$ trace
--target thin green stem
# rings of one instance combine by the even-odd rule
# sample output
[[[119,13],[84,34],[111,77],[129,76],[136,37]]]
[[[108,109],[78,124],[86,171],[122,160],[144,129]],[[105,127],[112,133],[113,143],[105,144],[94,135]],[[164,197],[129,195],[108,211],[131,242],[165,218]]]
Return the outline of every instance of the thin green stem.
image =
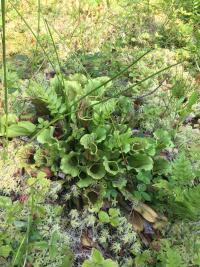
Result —
[[[64,79],[63,77],[61,64],[58,53],[55,42],[53,38],[53,36],[48,23],[46,19],[44,19],[44,21],[46,25],[48,32],[52,42],[53,46],[56,56],[57,62],[58,62],[59,70],[62,78],[63,86],[64,84]]]
[[[8,129],[8,93],[7,78],[7,74],[6,57],[6,26],[5,17],[6,9],[5,0],[1,0],[1,4],[2,22],[2,44],[3,62],[3,78],[4,96],[4,109],[6,117],[6,121],[5,125],[6,129],[6,139],[8,139],[8,133],[7,135]]]
[[[38,0],[38,9],[37,16],[38,14],[37,20],[37,24],[38,22],[37,27],[37,37],[36,50],[37,52],[38,46],[38,42],[40,34],[40,28],[41,14],[41,2],[42,1]]]
[[[25,234],[19,246],[14,258],[12,262],[12,267],[16,266],[16,263],[20,254],[21,250],[23,246],[27,236]]]

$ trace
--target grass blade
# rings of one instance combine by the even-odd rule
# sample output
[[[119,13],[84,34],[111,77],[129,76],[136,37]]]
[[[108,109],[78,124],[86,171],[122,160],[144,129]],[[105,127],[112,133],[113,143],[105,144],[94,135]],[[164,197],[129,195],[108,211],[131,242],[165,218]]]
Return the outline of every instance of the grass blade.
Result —
[[[4,96],[4,109],[6,117],[6,139],[9,139],[7,138],[8,126],[8,93],[7,78],[7,74],[6,57],[6,24],[5,19],[6,7],[5,0],[1,0],[1,4],[2,22],[2,44],[3,62],[3,78]]]
[[[58,53],[55,42],[54,41],[53,36],[50,29],[49,25],[46,19],[44,19],[44,21],[46,25],[48,32],[52,42],[56,57],[58,63],[59,69],[62,79],[63,84],[64,86],[64,80],[62,70],[61,63],[59,58]]]
[[[38,23],[37,26],[37,41],[38,39],[39,41],[40,32],[40,28],[41,14],[41,2],[42,1],[38,0],[38,9],[37,16],[38,14],[37,23]],[[38,41],[37,42],[36,47],[36,52],[38,48]]]

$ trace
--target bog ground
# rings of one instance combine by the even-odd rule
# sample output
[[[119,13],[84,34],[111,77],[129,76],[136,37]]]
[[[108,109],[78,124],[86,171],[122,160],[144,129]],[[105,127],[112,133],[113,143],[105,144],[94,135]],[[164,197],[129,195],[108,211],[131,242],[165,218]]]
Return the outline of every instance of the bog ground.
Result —
[[[1,24],[0,119],[0,266],[5,267],[157,267],[200,267],[200,87],[200,0],[71,0],[47,1],[33,0],[15,1],[1,0]]]

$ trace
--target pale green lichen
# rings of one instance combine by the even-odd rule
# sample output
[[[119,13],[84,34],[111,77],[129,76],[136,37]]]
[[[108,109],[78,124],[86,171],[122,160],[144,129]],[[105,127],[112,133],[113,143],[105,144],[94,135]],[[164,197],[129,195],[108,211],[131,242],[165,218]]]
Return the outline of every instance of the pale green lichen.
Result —
[[[22,189],[24,185],[24,178],[22,174],[22,168],[26,168],[27,173],[32,168],[34,167],[29,165],[27,163],[27,158],[32,148],[32,145],[28,145],[23,142],[24,141],[18,140],[13,140],[8,143],[8,146],[6,150],[6,152],[4,148],[0,151],[0,192],[4,193],[5,194],[9,194],[12,192],[20,192]],[[7,157],[6,162],[3,158],[3,153],[6,153]]]

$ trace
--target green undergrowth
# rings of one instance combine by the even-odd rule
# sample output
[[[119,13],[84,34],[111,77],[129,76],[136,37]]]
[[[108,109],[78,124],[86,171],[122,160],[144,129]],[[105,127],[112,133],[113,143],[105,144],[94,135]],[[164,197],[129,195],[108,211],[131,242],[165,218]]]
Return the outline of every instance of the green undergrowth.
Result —
[[[199,89],[199,32],[198,28],[199,8],[199,1],[130,1],[126,0],[114,1],[83,0],[73,4],[70,0],[65,6],[63,1],[49,1],[46,5],[41,1],[37,16],[37,24],[27,13],[35,7],[34,1],[14,1],[8,5],[8,23],[11,29],[15,22],[18,26],[13,39],[8,30],[8,49],[7,74],[8,98],[7,107],[9,111],[8,117],[4,111],[4,103],[0,102],[0,149],[3,156],[5,138],[8,138],[7,157],[0,158],[0,266],[25,267],[75,267],[79,266],[124,267],[193,267],[200,266],[199,212],[200,126]],[[23,51],[19,42],[24,44],[27,37],[33,46]],[[37,41],[27,31],[27,24],[36,35]],[[66,18],[68,29],[65,30],[64,15],[68,9]],[[4,72],[0,72],[1,82]]]

